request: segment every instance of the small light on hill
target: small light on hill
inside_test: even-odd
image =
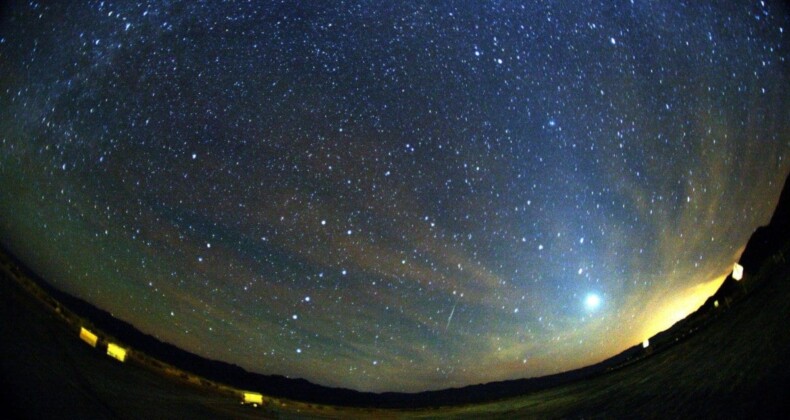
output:
[[[743,277],[743,273],[744,267],[736,262],[734,265],[732,274],[732,278],[737,281],[740,281]]]

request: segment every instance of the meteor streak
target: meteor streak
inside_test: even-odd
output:
[[[448,330],[454,313],[454,311],[458,302],[459,301],[456,301],[451,310],[451,312],[448,318],[445,330],[446,331]]]

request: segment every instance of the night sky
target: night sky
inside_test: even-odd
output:
[[[255,372],[305,378],[320,384],[376,391],[414,391],[549,374],[597,362],[639,342],[696,309],[718,287],[755,228],[769,220],[790,167],[790,12],[781,1],[660,2],[640,0],[585,2],[561,2],[255,2],[16,2],[0,14],[0,241],[55,286],[87,300],[159,338],[205,357],[234,363]]]

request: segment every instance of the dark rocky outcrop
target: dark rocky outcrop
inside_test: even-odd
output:
[[[780,249],[790,237],[790,181],[790,175],[786,180],[775,211],[768,225],[759,227],[751,236],[743,253],[739,261],[747,274],[755,274],[765,261]]]

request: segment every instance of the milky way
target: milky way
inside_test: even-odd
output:
[[[553,373],[597,362],[645,339],[692,311],[714,291],[756,227],[768,221],[790,166],[789,10],[780,2],[631,2],[394,2],[53,2],[19,2],[4,9],[0,26],[0,241],[55,286],[87,300],[159,338],[205,357],[231,362],[255,372],[305,378],[317,383],[366,390],[416,391]]]

